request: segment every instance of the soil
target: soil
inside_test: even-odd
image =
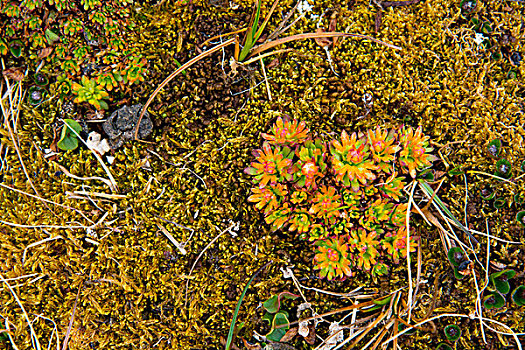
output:
[[[152,136],[140,141],[128,141],[112,152],[114,163],[104,161],[119,187],[115,192],[103,180],[109,175],[86,147],[48,157],[44,154],[58,134],[59,105],[51,101],[36,107],[23,104],[17,130],[20,158],[4,124],[2,135],[0,186],[0,277],[5,280],[0,293],[0,313],[13,340],[0,338],[0,347],[34,349],[25,311],[41,344],[67,342],[70,349],[223,349],[236,307],[251,276],[267,263],[250,284],[239,309],[233,349],[258,349],[244,342],[288,349],[314,349],[330,336],[330,323],[339,322],[346,340],[361,329],[368,332],[347,342],[342,348],[376,348],[403,329],[396,317],[412,325],[422,322],[419,328],[388,343],[403,349],[435,349],[442,341],[457,349],[516,349],[525,344],[524,306],[518,306],[507,293],[504,306],[492,309],[480,306],[487,324],[481,327],[476,301],[491,295],[487,275],[510,268],[518,272],[510,281],[511,291],[525,283],[525,232],[515,215],[525,208],[513,195],[525,195],[524,170],[523,68],[514,53],[523,52],[523,8],[519,2],[481,2],[467,15],[459,2],[319,2],[280,37],[336,26],[335,30],[369,36],[400,47],[401,51],[367,40],[340,38],[325,51],[313,40],[294,41],[276,49],[288,48],[293,50],[273,54],[261,61],[235,68],[231,64],[235,49],[232,45],[197,62],[162,89],[148,109],[154,128]],[[466,233],[446,221],[432,204],[423,213],[413,210],[410,217],[411,235],[418,238],[418,251],[411,254],[410,285],[406,259],[392,264],[386,276],[376,276],[355,268],[353,277],[334,281],[323,280],[313,268],[314,245],[285,230],[273,232],[248,198],[253,182],[244,171],[253,159],[252,150],[262,147],[261,135],[280,117],[285,115],[305,121],[316,136],[332,140],[344,131],[362,131],[376,127],[421,126],[438,158],[432,167],[435,179],[428,183],[456,219],[470,229],[479,244],[471,241]],[[231,36],[204,41],[248,26],[252,10],[251,2],[178,2],[167,0],[161,7],[146,2],[133,20],[137,22],[133,43],[148,60],[145,81],[114,96],[106,117],[124,105],[144,104],[159,84],[181,64]],[[395,294],[391,301],[373,311],[343,311],[326,316],[316,325],[314,346],[298,335],[285,344],[260,341],[256,335],[270,332],[261,303],[285,290],[301,297],[282,302],[292,321],[338,310],[355,304]],[[472,264],[471,273],[457,280],[435,220],[447,231],[455,231],[454,245],[466,244]],[[496,161],[486,148],[494,138],[503,141],[500,156],[513,164],[509,179],[495,179]],[[266,36],[276,29],[296,3],[279,3],[264,32]],[[89,121],[92,107],[76,104],[74,115],[90,129],[103,133],[102,125]],[[443,329],[450,324],[458,325],[463,333],[456,343],[447,340]],[[429,202],[419,187],[413,200],[421,209]],[[479,193],[488,186],[496,193],[493,199],[483,200]],[[309,302],[312,308],[297,316],[300,303]],[[412,319],[408,318],[409,295],[413,295]],[[476,24],[486,22],[492,28],[487,34]],[[295,282],[283,273],[288,268],[294,272]],[[262,13],[266,14],[272,4],[263,2]],[[476,43],[481,34],[486,42]]]

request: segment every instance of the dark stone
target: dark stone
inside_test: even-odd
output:
[[[113,149],[116,149],[122,146],[124,142],[129,141],[134,139],[135,127],[140,115],[142,108],[141,103],[130,107],[126,105],[119,109],[113,112],[103,125],[103,129],[109,138],[110,144]],[[148,112],[146,111],[139,126],[138,135],[140,139],[144,138],[150,135],[153,129],[153,125]]]

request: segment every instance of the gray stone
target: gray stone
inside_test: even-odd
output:
[[[110,141],[110,145],[114,150],[120,147],[127,141],[133,140],[136,124],[138,121],[142,107],[141,103],[129,107],[126,105],[119,109],[113,112],[103,125],[104,132],[106,133]],[[149,113],[146,111],[139,126],[138,137],[142,139],[150,135],[153,130],[153,124],[149,116]]]

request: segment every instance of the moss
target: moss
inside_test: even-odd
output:
[[[525,190],[522,180],[511,179],[515,185],[468,172],[472,170],[492,173],[495,161],[486,153],[487,140],[503,140],[501,155],[517,167],[523,160],[524,117],[521,111],[523,66],[513,67],[506,57],[492,62],[489,52],[474,43],[475,35],[457,4],[439,1],[385,9],[379,33],[374,33],[375,8],[364,1],[336,8],[337,30],[369,35],[403,47],[399,52],[362,40],[343,39],[330,51],[338,77],[332,73],[324,51],[311,40],[288,44],[294,51],[266,59],[272,101],[268,101],[264,78],[255,64],[234,77],[227,77],[232,50],[227,48],[222,72],[222,52],[187,70],[187,74],[170,83],[155,100],[150,110],[157,128],[149,143],[130,143],[117,152],[110,168],[125,198],[105,199],[94,193],[112,193],[102,181],[69,178],[55,162],[77,176],[107,176],[92,154],[84,148],[45,159],[42,152],[54,142],[62,104],[53,102],[42,103],[39,110],[23,108],[18,129],[22,157],[35,188],[46,198],[62,205],[43,202],[2,187],[0,191],[0,221],[23,225],[87,226],[104,219],[96,229],[20,228],[4,224],[0,229],[0,267],[3,277],[10,278],[36,273],[47,276],[36,281],[22,280],[16,290],[28,312],[54,319],[62,335],[67,328],[79,288],[80,292],[70,343],[70,349],[143,347],[186,348],[219,348],[219,337],[226,334],[240,290],[254,271],[269,260],[275,261],[266,273],[260,275],[243,302],[239,319],[247,323],[240,334],[247,339],[259,328],[257,305],[282,290],[297,292],[291,281],[282,279],[279,267],[295,265],[294,272],[308,286],[346,293],[361,285],[365,293],[385,293],[406,286],[406,265],[396,266],[390,275],[374,280],[364,272],[347,281],[328,284],[313,278],[311,249],[291,236],[271,232],[257,212],[246,202],[251,180],[241,172],[251,162],[250,150],[257,147],[260,135],[284,112],[307,122],[320,135],[339,134],[343,128],[357,131],[380,125],[390,128],[400,124],[421,125],[443,157],[436,170],[445,171],[461,166],[465,170],[470,194],[488,185],[500,194]],[[160,9],[147,6],[135,17],[137,28],[131,45],[149,61],[149,78],[117,94],[115,100],[144,103],[151,92],[180,63],[196,55],[198,46],[211,36],[241,28],[250,14],[247,1],[234,11],[225,3],[216,7],[204,1],[181,7],[172,1]],[[423,269],[420,299],[413,315],[422,319],[430,307],[429,296],[436,294],[435,310],[470,314],[474,309],[475,293],[469,277],[457,282],[452,276],[435,229],[414,220],[413,231],[428,239],[422,240]],[[487,218],[492,236],[518,241],[522,230],[515,221],[516,209],[509,205],[495,212],[488,203],[468,195],[468,226],[484,232]],[[520,49],[522,8],[516,2],[479,4],[477,11],[491,17],[495,27],[510,32],[518,43],[507,45],[510,53]],[[12,296],[5,289],[0,292],[1,314],[18,324],[15,338],[20,349],[31,348],[29,331]],[[12,148],[3,158],[2,184],[34,194]],[[458,218],[463,218],[465,181],[447,177],[438,194]],[[491,241],[491,260],[517,268],[525,256],[516,248]],[[461,339],[472,339],[464,348],[483,347],[477,320],[450,319],[435,322],[438,330],[450,323],[460,324],[465,333]],[[331,311],[348,303],[307,290],[305,295],[318,312]],[[519,307],[509,304],[505,314],[490,314],[518,332],[525,331]],[[403,348],[426,348],[439,342],[430,332],[420,332],[400,340]],[[241,224],[236,238],[226,232],[203,254],[189,278],[190,268],[203,248],[230,224],[229,219]],[[316,30],[316,21],[304,18],[288,30],[289,34]],[[162,225],[178,242],[187,242],[185,256],[172,246],[156,225]],[[40,339],[48,340],[53,326],[41,319],[34,324]],[[28,248],[22,263],[23,251],[29,244],[59,235],[63,237]],[[334,3],[317,1],[314,11],[319,14]],[[287,12],[294,5],[289,0],[279,5],[276,14]],[[485,332],[495,347],[503,347],[494,332]],[[515,81],[505,78],[511,67],[518,73]],[[267,30],[275,28],[281,16],[275,15]],[[2,129],[2,145],[9,145],[7,134]],[[189,280],[188,301],[185,308],[185,284]],[[364,94],[371,94],[372,104],[363,102]],[[487,245],[483,237],[479,237],[481,248]],[[76,108],[79,119],[86,112]],[[329,20],[326,16],[321,24],[326,27]],[[275,57],[279,63],[268,68]],[[91,200],[78,190],[90,193]]]

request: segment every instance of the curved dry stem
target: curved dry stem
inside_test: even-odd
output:
[[[394,49],[401,50],[401,47],[393,45],[371,37],[364,35],[347,33],[337,32],[324,32],[322,33],[305,33],[293,35],[266,43],[260,45],[254,48],[247,57],[248,58],[274,47],[288,42],[301,40],[308,39],[323,38],[332,37],[351,37],[369,40],[388,47]]]
[[[520,334],[514,332],[506,325],[500,322],[482,317],[479,317],[488,328],[500,334],[507,335],[511,335],[515,339],[518,349],[522,350],[522,347],[520,341],[517,336]],[[425,320],[414,325],[414,327],[417,327],[428,322],[444,317],[453,317],[468,318],[472,318],[468,315],[451,313],[444,313]],[[411,330],[412,329],[408,328],[400,332],[396,335],[388,339],[381,344],[384,348],[387,344],[396,339],[400,336]],[[486,324],[487,321],[498,325],[510,331],[509,333],[504,332],[500,332],[494,329]]]
[[[138,140],[138,133],[139,127],[144,115],[146,110],[160,90],[165,86],[175,77],[183,71],[202,59],[227,46],[238,41],[237,37],[228,40],[223,43],[212,48],[200,54],[181,66],[167,77],[155,90],[151,95],[143,107],[138,120],[135,127],[134,139]]]

